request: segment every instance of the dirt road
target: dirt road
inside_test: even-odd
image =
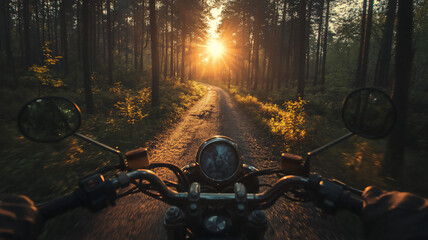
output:
[[[205,96],[193,106],[173,128],[158,136],[156,140],[150,144],[150,152],[151,162],[168,162],[182,166],[194,160],[195,155],[199,146],[205,139],[218,134],[230,137],[240,145],[246,157],[244,162],[252,164],[261,169],[277,162],[275,156],[279,156],[280,151],[274,152],[275,144],[263,138],[263,134],[243,115],[229,95],[224,90],[209,85],[209,90]],[[163,203],[140,194],[118,200],[116,207],[107,209],[81,220],[64,233],[64,239],[167,239],[162,224],[164,214],[168,206]],[[270,224],[266,239],[351,239],[356,238],[344,230],[341,222],[334,217],[326,219],[319,217],[319,213],[309,204],[298,204],[279,199],[276,205],[267,211]],[[166,173],[160,172],[161,177],[170,178]]]

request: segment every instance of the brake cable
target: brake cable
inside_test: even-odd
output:
[[[189,188],[190,186],[190,184],[187,178],[187,177],[180,168],[172,164],[164,163],[153,163],[151,164],[144,169],[149,169],[160,168],[162,167],[167,168],[173,172],[179,181],[181,180],[181,181],[185,186],[185,188]]]

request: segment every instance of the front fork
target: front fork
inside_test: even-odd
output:
[[[184,240],[186,237],[186,233],[185,216],[183,211],[179,208],[175,206],[171,206],[167,211],[164,216],[164,226],[167,232],[167,236],[168,240]]]
[[[264,236],[266,231],[268,227],[268,223],[266,214],[264,211],[260,210],[255,210],[250,213],[248,217],[248,221],[244,228],[243,229],[246,239],[251,240],[264,240]]]
[[[247,193],[245,186],[241,183],[235,183],[234,187],[235,199],[236,201],[232,208],[234,209],[234,214],[238,219],[232,223],[231,229],[227,230],[234,235],[243,236],[247,239],[252,240],[263,240],[268,225],[267,222],[267,218],[265,212],[260,210],[252,211],[248,210]],[[185,239],[187,230],[185,213],[179,208],[175,206],[171,206],[167,211],[164,218],[164,225],[166,229],[168,238],[170,240],[180,239]],[[194,181],[189,188],[188,197],[189,204],[186,213],[191,221],[196,223],[198,229],[193,229],[199,233],[204,233],[204,227],[201,223],[203,210],[200,203],[200,184]]]

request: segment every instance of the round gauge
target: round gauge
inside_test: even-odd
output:
[[[225,181],[231,178],[236,175],[242,164],[242,157],[239,149],[236,143],[234,143],[231,139],[223,137],[216,137],[208,140],[200,147],[198,152],[197,159],[203,174],[209,179],[219,182]]]

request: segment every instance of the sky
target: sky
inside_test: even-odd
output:
[[[219,6],[221,7],[212,8],[210,12],[211,16],[209,16],[208,24],[209,30],[208,28],[208,33],[211,40],[218,39],[219,36],[217,32],[217,29],[220,23],[221,19],[221,17],[220,17],[223,7],[223,5]]]

